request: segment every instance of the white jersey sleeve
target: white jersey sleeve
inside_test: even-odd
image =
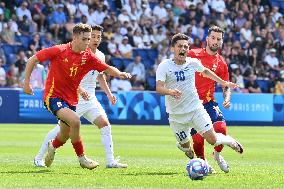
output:
[[[86,90],[90,96],[90,101],[93,98],[95,98],[95,91],[96,87],[97,77],[99,73],[99,72],[95,70],[92,70],[88,72],[81,81],[80,86]],[[102,52],[97,49],[95,54],[101,61],[105,62],[105,56]],[[79,100],[79,104],[81,103],[85,103],[88,101],[85,101],[80,95]]]
[[[196,58],[193,58],[187,57],[188,60],[187,61],[191,63],[189,64],[192,64],[196,71],[199,72],[203,72],[205,68],[202,64],[200,60]]]
[[[166,80],[166,72],[168,68],[167,67],[167,63],[165,61],[161,62],[158,66],[158,67],[156,71],[156,81],[161,81],[165,82]]]

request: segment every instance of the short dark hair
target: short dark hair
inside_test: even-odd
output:
[[[103,32],[104,28],[102,26],[98,25],[93,25],[91,26],[92,30],[95,30]]]
[[[76,35],[81,34],[83,31],[83,33],[86,32],[91,32],[92,30],[91,26],[87,25],[88,24],[78,23],[80,24],[76,24],[73,29],[73,34]]]
[[[187,35],[180,33],[178,33],[174,35],[171,40],[171,45],[172,47],[178,42],[176,41],[183,40],[187,40],[188,42],[189,38]]]
[[[213,25],[215,26],[211,26],[208,31],[208,37],[210,35],[212,31],[219,33],[222,33],[222,39],[224,37],[224,33],[225,31],[220,27]]]

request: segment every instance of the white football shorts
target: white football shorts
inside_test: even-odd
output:
[[[206,111],[203,107],[200,107],[193,111],[188,113],[182,114],[169,114],[169,122],[176,139],[179,143],[183,144],[189,141],[190,134],[191,128],[194,128],[198,133],[202,135],[207,131],[213,128],[213,125],[211,121],[210,117]]]
[[[80,117],[82,116],[86,119],[91,123],[94,123],[95,119],[99,117],[99,116],[103,116],[107,118],[105,111],[101,105],[98,101],[97,98],[93,98],[88,101],[84,101],[83,103],[79,103],[81,102],[80,100],[76,108],[76,111]]]

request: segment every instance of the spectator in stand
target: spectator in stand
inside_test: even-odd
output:
[[[75,3],[75,0],[67,0],[65,3],[65,7],[67,8],[68,12],[68,17],[75,17],[75,15],[77,11],[77,7]]]
[[[226,6],[224,1],[222,0],[212,0],[210,4],[212,10],[213,10],[218,13],[224,13],[226,9]]]
[[[0,48],[0,58],[2,61],[2,65],[5,65],[6,63],[6,58],[3,48]]]
[[[10,87],[19,87],[19,77],[18,68],[14,66],[16,65],[12,64],[11,64],[6,76],[7,76],[7,86]]]
[[[234,71],[231,75],[235,77],[236,81],[234,83],[238,84],[238,85],[240,89],[244,89],[245,87],[244,83],[244,79],[242,75],[241,74],[241,70],[238,68],[234,70]]]
[[[14,63],[16,68],[18,68],[18,73],[20,77],[23,77],[24,76],[24,72],[26,65],[28,59],[24,51],[20,51],[18,54],[18,58],[16,62]]]
[[[19,32],[23,35],[24,35],[28,36],[34,34],[37,30],[37,25],[34,21],[33,23],[33,20],[28,20],[28,17],[25,15],[24,14],[22,21],[19,21]]]
[[[251,28],[251,23],[252,22],[249,21],[245,22],[243,29],[242,27],[240,31],[241,36],[240,34],[240,39],[241,43],[249,42],[250,44],[253,40],[253,38]]]
[[[9,21],[8,20],[7,27],[4,28],[1,33],[2,38],[3,42],[7,43],[11,45],[21,45],[21,43],[15,41],[15,37],[16,33],[12,30],[12,23],[13,22]]]
[[[28,20],[32,20],[32,18],[30,10],[28,8],[28,3],[25,1],[23,1],[20,6],[20,8],[19,6],[16,10],[16,14],[18,18],[20,21],[23,20],[23,16],[26,15],[28,18]]]
[[[35,2],[32,5],[32,11],[33,19],[37,24],[39,32],[40,31],[44,31],[44,25],[46,17],[43,13],[43,11],[46,5],[45,6],[44,0],[39,0]]]
[[[122,56],[122,57],[126,58],[130,58],[132,57],[132,53],[133,47],[129,44],[128,39],[127,35],[126,37],[125,35],[122,40],[122,43],[118,45],[118,49]]]
[[[125,79],[115,78],[111,80],[111,82],[110,87],[111,91],[121,91],[119,90],[126,91],[130,91],[132,90],[132,86],[130,81]]]
[[[56,44],[55,43],[52,38],[52,34],[50,33],[46,33],[44,37],[44,40],[42,42],[42,48],[47,48],[52,46]]]
[[[123,39],[123,37],[120,32],[120,27],[118,26],[114,26],[114,31],[115,31],[113,36],[116,44],[121,44]]]
[[[95,18],[95,24],[100,25],[102,25],[103,21],[106,16],[106,12],[103,11],[103,4],[99,4],[99,5],[95,11],[94,14],[90,15]]]
[[[275,87],[273,87],[271,92],[277,95],[283,95],[284,93],[284,87],[283,83],[282,83],[280,78],[276,78],[274,82],[273,81],[274,86]]]
[[[80,16],[87,15],[88,15],[89,11],[88,12],[89,7],[88,4],[88,0],[81,0],[79,4],[78,5],[78,13]]]
[[[276,49],[272,48],[269,51],[269,53],[266,57],[265,55],[264,61],[269,65],[272,70],[279,70],[279,61],[277,57],[276,56]]]
[[[247,20],[246,19],[244,16],[244,14],[242,10],[240,10],[237,12],[237,16],[234,21],[235,26],[238,32],[239,30],[240,32],[240,30],[243,26]]]
[[[7,20],[11,19],[11,11],[8,7],[7,9],[5,2],[0,2],[0,8],[2,9],[2,13],[4,16],[5,20]]]
[[[118,46],[115,41],[114,37],[111,37],[111,40],[109,41],[107,46],[108,52],[111,56],[116,57],[121,57],[121,54],[118,49]]]
[[[5,24],[3,11],[1,12],[0,10],[0,34],[2,32],[5,27]]]
[[[73,31],[72,31],[74,26],[76,25],[74,20],[74,16],[69,16],[68,21],[65,25],[64,27],[64,31],[66,32],[64,36],[66,42],[68,42],[72,40],[72,35]]]
[[[158,19],[159,20],[166,19],[168,15],[167,12],[167,10],[165,8],[165,2],[162,0],[161,0],[158,5],[155,6],[153,10],[153,15],[157,17]]]
[[[145,81],[146,73],[144,64],[140,61],[143,59],[139,55],[135,57],[134,62],[131,63],[126,67],[125,72],[131,73],[132,77],[131,79],[133,88],[135,87],[136,88],[132,90],[144,90]]]
[[[33,71],[31,75],[31,77],[30,82],[33,88],[43,89],[45,85],[46,77],[47,75],[43,65],[40,64],[36,64],[36,66]]]
[[[55,41],[56,40],[58,40],[59,34],[61,32],[63,32],[64,27],[67,22],[67,18],[64,12],[64,6],[63,4],[59,4],[56,10],[52,13],[51,18],[49,25],[50,30],[54,32]]]
[[[245,86],[245,87],[248,91],[250,93],[260,93],[262,92],[260,87],[256,81],[256,76],[252,74],[252,75],[249,76],[249,79]]]
[[[35,34],[34,34],[33,38],[30,42],[29,47],[29,49],[32,53],[33,54],[38,51],[42,49],[42,44],[40,39],[40,35],[37,33]]]
[[[0,58],[0,87],[2,87],[6,86],[6,82],[7,84],[6,79],[6,73],[3,67],[1,67],[5,64],[4,63],[2,58]]]
[[[125,21],[130,22],[130,17],[127,12],[126,9],[123,8],[121,11],[121,12],[118,16],[118,21],[121,23],[119,24],[123,24]]]

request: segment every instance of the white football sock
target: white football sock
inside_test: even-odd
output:
[[[104,145],[106,156],[107,163],[111,163],[115,160],[114,159],[113,144],[111,132],[111,126],[110,125],[106,126],[100,129],[101,139],[103,145]]]
[[[224,135],[221,133],[216,133],[216,135],[217,139],[215,144],[213,145],[216,146],[217,146],[221,144],[230,145],[233,143],[234,143],[234,139],[229,136]]]
[[[55,139],[55,138],[60,131],[60,126],[57,124],[53,129],[49,131],[44,140],[37,155],[36,154],[36,159],[43,159],[44,156],[47,151],[48,147],[48,145],[47,147],[49,141],[53,139]]]

